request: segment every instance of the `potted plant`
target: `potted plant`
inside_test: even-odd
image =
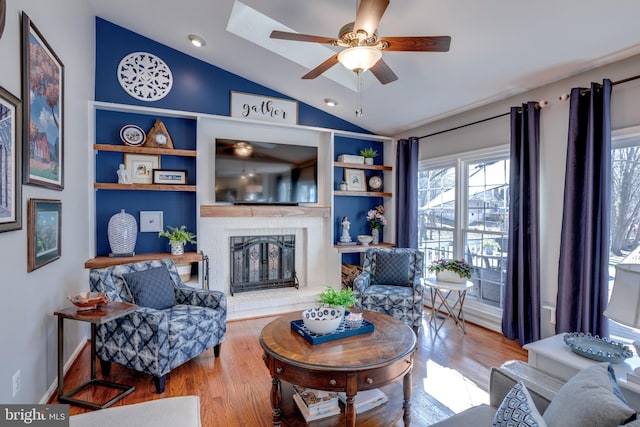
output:
[[[339,187],[340,191],[347,191],[347,182],[343,180],[341,182],[340,180]]]
[[[483,245],[485,250],[486,255],[493,255],[494,251],[499,249],[500,247],[498,243],[495,240],[492,239],[484,241]]]
[[[365,164],[369,165],[373,164],[373,158],[377,156],[378,152],[374,149],[370,147],[359,150],[360,151],[360,155],[364,157],[365,159]]]
[[[450,260],[440,259],[432,262],[428,270],[436,273],[436,277],[438,281],[443,281],[457,283],[464,283],[472,277],[473,267],[467,263],[464,259],[459,260],[455,259]]]
[[[343,311],[353,306],[357,301],[355,297],[351,288],[344,288],[340,290],[337,290],[329,285],[323,292],[321,292],[318,298],[318,301],[321,306],[340,307]]]
[[[180,255],[184,254],[184,245],[188,243],[196,244],[196,236],[194,233],[187,231],[185,224],[179,227],[174,227],[168,226],[166,231],[159,231],[159,237],[164,237],[168,238],[171,246],[171,255]]]

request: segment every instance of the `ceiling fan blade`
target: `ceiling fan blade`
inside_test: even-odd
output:
[[[379,83],[385,84],[390,83],[397,80],[398,78],[397,76],[385,62],[381,58],[370,70],[375,77],[381,82]]]
[[[361,0],[357,11],[353,31],[365,30],[370,38],[376,31],[379,23],[385,11],[389,4],[389,0]]]
[[[385,37],[380,40],[386,41],[389,45],[383,50],[388,51],[420,51],[441,52],[445,52],[449,51],[450,44],[451,40],[451,36],[433,36],[429,37]]]
[[[275,30],[270,34],[270,38],[277,39],[297,41],[310,42],[331,44],[337,39],[327,37],[294,33],[287,32]]]
[[[310,71],[301,78],[303,79],[313,79],[319,76],[326,71],[338,63],[338,55],[337,53],[331,57],[315,68]]]

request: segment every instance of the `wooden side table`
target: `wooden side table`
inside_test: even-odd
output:
[[[138,306],[134,304],[119,302],[110,302],[103,305],[99,305],[96,309],[80,311],[75,307],[71,307],[57,311],[53,313],[58,319],[58,388],[57,393],[59,401],[93,409],[102,409],[108,407],[114,403],[135,390],[134,386],[120,384],[96,378],[96,325],[108,322],[134,312]],[[64,375],[63,368],[63,357],[64,329],[63,320],[67,319],[91,323],[91,376],[89,381],[64,394],[63,388]],[[119,389],[123,391],[104,404],[73,398],[75,394],[84,389],[93,385]]]
[[[430,327],[433,325],[436,335],[446,320],[450,318],[454,321],[456,325],[460,327],[464,334],[466,334],[466,329],[463,311],[463,307],[467,291],[474,286],[473,282],[468,280],[464,283],[458,283],[439,281],[434,278],[429,278],[425,280],[425,286],[429,287],[431,295],[431,315],[429,321]],[[436,318],[436,314],[443,306],[446,310],[446,316],[439,324]],[[457,292],[457,298],[453,304],[449,303],[448,298],[453,292]]]

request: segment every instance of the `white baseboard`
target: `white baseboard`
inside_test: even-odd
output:
[[[73,363],[77,358],[83,349],[89,338],[85,337],[74,350],[67,361],[65,363],[63,367],[63,375],[67,373],[68,370]],[[57,391],[58,381],[58,377],[56,376],[44,395],[40,400],[39,404],[46,404],[49,400]],[[56,365],[57,367],[57,360]]]

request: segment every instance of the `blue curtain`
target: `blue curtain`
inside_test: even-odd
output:
[[[397,170],[396,209],[397,226],[396,230],[396,246],[400,248],[417,248],[418,229],[417,219],[418,215],[418,191],[417,184],[419,140],[416,136],[408,139],[402,139],[398,140],[396,170]]]
[[[603,336],[608,336],[608,328],[603,313],[607,302],[608,282],[610,196],[611,173],[610,168],[611,140],[610,105],[612,84],[610,80],[604,80],[602,85],[592,83],[590,89],[576,88],[571,90],[568,142],[567,150],[563,220],[562,225],[556,310],[556,333],[569,332],[586,332]]]
[[[530,102],[519,107],[512,107],[510,111],[511,125],[510,152],[509,215],[509,239],[502,325],[503,334],[510,339],[518,339],[521,345],[540,339],[540,277],[539,254],[539,180],[540,110],[536,102]]]

